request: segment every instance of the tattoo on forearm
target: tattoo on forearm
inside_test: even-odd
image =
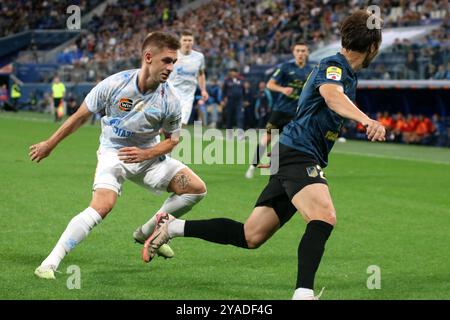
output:
[[[177,174],[174,178],[175,183],[182,189],[184,190],[187,189],[188,186],[190,181],[191,181],[191,178],[185,174],[181,173],[179,174]]]

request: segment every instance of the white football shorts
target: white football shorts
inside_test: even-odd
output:
[[[118,151],[113,149],[99,149],[97,152],[98,161],[93,186],[93,190],[101,188],[108,189],[114,191],[120,196],[122,189],[122,185],[125,180],[129,180],[156,194],[165,193],[170,182],[177,172],[188,167],[181,162],[166,155],[155,159],[149,160],[139,163],[126,164],[119,160]]]
[[[194,95],[190,96],[180,96],[181,116],[181,122],[184,126],[185,125],[187,124],[190,118],[193,107],[194,99]]]

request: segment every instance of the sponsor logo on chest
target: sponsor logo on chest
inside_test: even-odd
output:
[[[132,100],[128,98],[121,98],[119,101],[119,106],[118,106],[121,111],[124,111],[128,112],[132,109],[133,105],[133,100]]]

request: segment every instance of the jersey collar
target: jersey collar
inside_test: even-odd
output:
[[[345,57],[344,55],[339,52],[337,52],[337,56],[338,56],[341,61],[342,59],[342,61],[344,65],[348,71],[352,76],[355,76],[355,72],[354,71],[350,65],[348,61]]]

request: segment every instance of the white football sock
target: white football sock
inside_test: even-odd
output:
[[[292,300],[302,300],[314,298],[314,293],[312,289],[304,288],[299,288],[297,289],[296,289],[292,298]]]
[[[170,214],[177,218],[179,218],[183,215],[191,210],[194,205],[200,201],[205,197],[207,193],[206,192],[201,194],[183,194],[181,195],[173,194],[167,198],[163,205],[156,213],[162,213],[161,212]],[[148,237],[153,231],[156,221],[156,214],[150,219],[150,220],[141,227],[142,232]]]
[[[103,220],[97,211],[90,207],[81,212],[70,221],[51,253],[40,265],[53,265],[57,268],[64,257],[68,253],[89,234],[92,229]]]
[[[171,221],[168,226],[168,231],[170,238],[181,237],[185,236],[184,235],[185,220],[176,219],[172,221]]]

